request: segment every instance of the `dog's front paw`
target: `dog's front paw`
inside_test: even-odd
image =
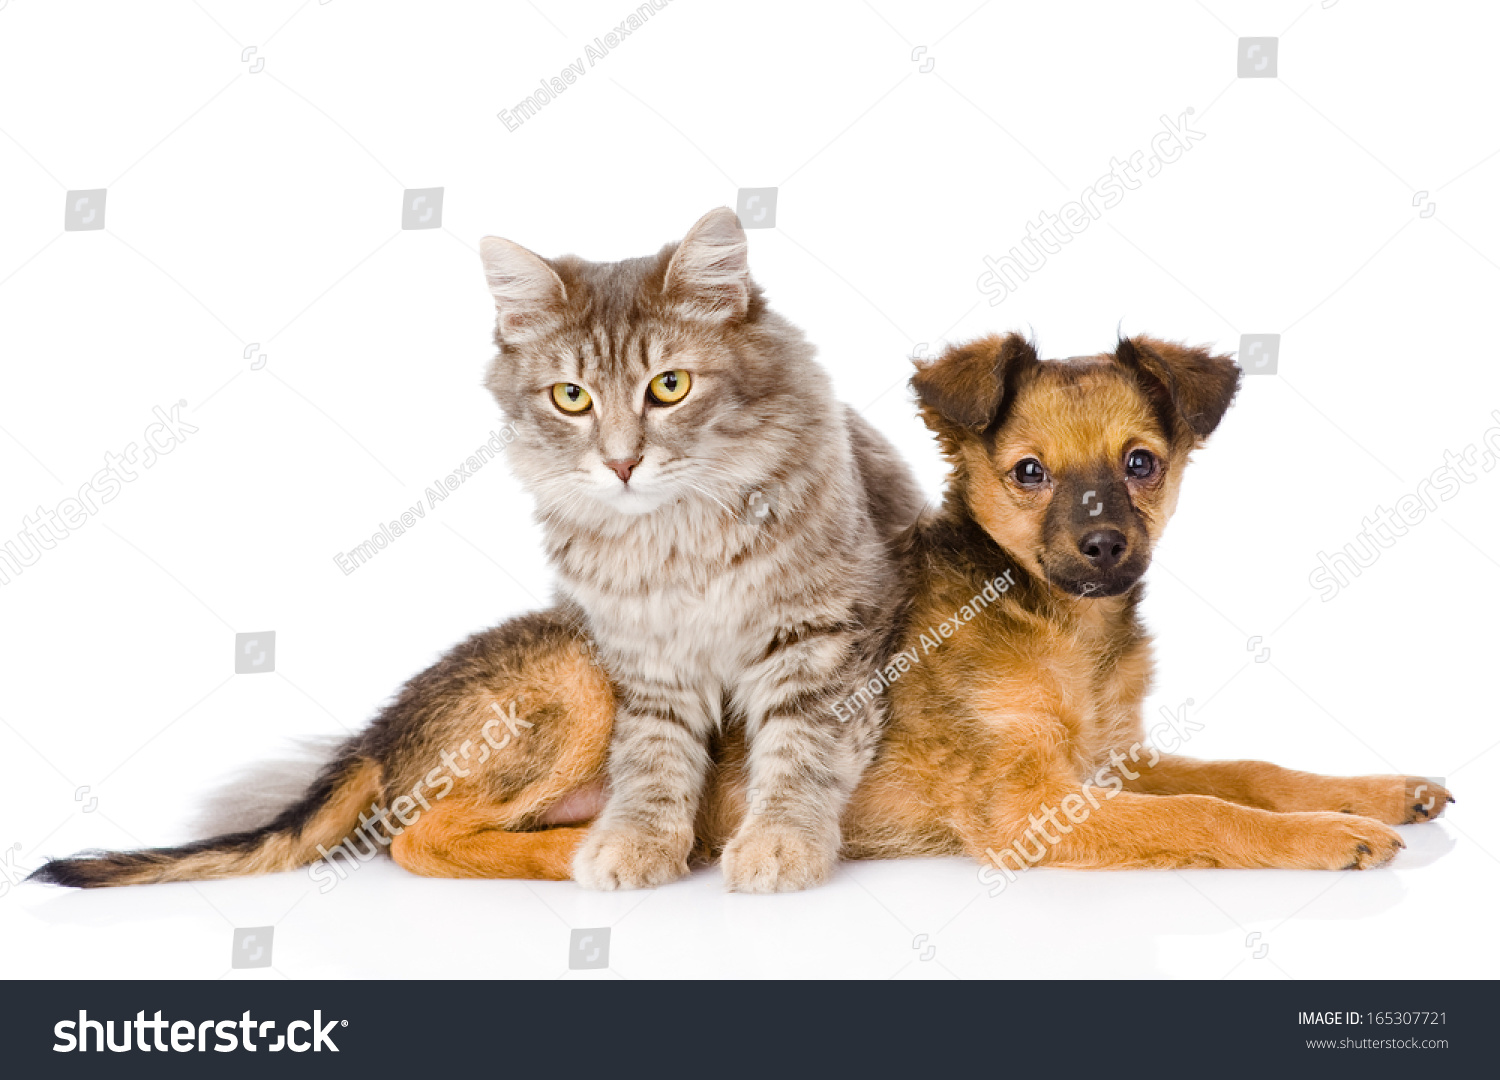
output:
[[[1394,775],[1376,775],[1331,781],[1330,796],[1318,807],[1375,819],[1389,825],[1401,825],[1428,822],[1439,816],[1454,799],[1444,786],[1426,777]]]
[[[824,883],[831,875],[838,858],[838,839],[819,838],[799,828],[751,818],[725,849],[721,860],[727,886],[736,892],[767,893],[797,891]]]
[[[1428,822],[1440,816],[1448,805],[1456,801],[1446,788],[1430,779],[1422,777],[1406,777],[1405,782],[1404,814],[1400,823],[1407,824]]]
[[[688,873],[686,857],[691,838],[684,844],[679,837],[655,835],[632,825],[595,825],[574,857],[573,874],[576,881],[586,888],[605,890],[648,888],[670,883]]]
[[[1306,815],[1285,815],[1286,818],[1303,819],[1292,826],[1296,829],[1293,839],[1295,865],[1313,869],[1344,870],[1372,869],[1390,862],[1405,845],[1393,828],[1372,818],[1345,814],[1318,813]]]

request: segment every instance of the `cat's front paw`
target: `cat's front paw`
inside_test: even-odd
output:
[[[595,825],[574,857],[573,876],[578,883],[587,888],[602,890],[649,888],[669,883],[688,873],[686,857],[690,842],[682,843],[679,838],[664,838],[631,825]]]
[[[752,818],[724,850],[722,863],[726,884],[732,891],[758,893],[791,892],[825,883],[831,875],[838,858],[838,838],[821,838],[793,826],[756,820]]]

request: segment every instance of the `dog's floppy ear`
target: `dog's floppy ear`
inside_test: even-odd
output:
[[[1207,348],[1191,347],[1142,336],[1119,341],[1115,355],[1118,362],[1141,377],[1144,387],[1173,431],[1188,435],[1196,441],[1204,439],[1216,429],[1237,393],[1241,371],[1230,357],[1213,355]]]
[[[966,429],[976,434],[984,433],[999,419],[1009,387],[1020,370],[1038,360],[1033,346],[1019,334],[1013,333],[1004,336],[992,335],[967,343],[951,346],[936,359],[919,363],[911,382],[928,426],[941,433],[944,428]]]

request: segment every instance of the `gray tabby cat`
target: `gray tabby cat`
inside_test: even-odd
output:
[[[576,880],[598,889],[656,886],[685,874],[712,736],[723,724],[745,726],[752,812],[722,855],[728,886],[750,892],[794,891],[827,879],[839,853],[841,812],[871,758],[884,720],[879,702],[843,707],[874,670],[903,589],[889,541],[915,518],[923,501],[905,465],[876,431],[831,396],[830,383],[799,330],[769,310],[748,272],[746,238],[733,211],[723,207],[704,216],[680,243],[650,257],[597,265],[571,256],[546,260],[504,239],[485,238],[481,250],[497,309],[497,355],[487,383],[518,432],[508,451],[516,473],[532,493],[563,598],[579,606],[620,699],[608,765],[609,800],[573,859]]]

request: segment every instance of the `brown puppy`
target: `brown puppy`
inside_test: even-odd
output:
[[[1387,862],[1403,844],[1389,825],[1431,820],[1451,799],[1445,790],[1418,777],[1327,778],[1256,762],[1202,762],[1149,750],[1140,708],[1151,679],[1150,642],[1136,615],[1141,577],[1176,502],[1188,457],[1216,427],[1237,391],[1240,372],[1229,359],[1145,337],[1120,342],[1114,353],[1045,363],[1015,334],[956,347],[919,370],[913,381],[923,412],[953,470],[945,503],[912,534],[913,602],[901,648],[913,662],[889,689],[892,720],[879,758],[856,797],[845,832],[850,855],[881,856],[962,849],[1007,874],[1040,863],[1075,867],[1210,867],[1363,868]]]
[[[891,717],[881,747],[843,816],[844,855],[862,859],[966,852],[988,863],[984,881],[998,886],[1028,866],[1365,868],[1387,862],[1403,844],[1390,825],[1429,821],[1452,800],[1445,789],[1415,776],[1322,777],[1252,761],[1202,762],[1149,748],[1141,714],[1151,677],[1150,642],[1136,615],[1143,571],[1175,505],[1188,457],[1218,425],[1238,388],[1239,372],[1230,359],[1144,337],[1120,342],[1112,353],[1043,363],[1024,339],[1015,335],[978,339],[920,367],[913,381],[924,417],[953,468],[945,501],[900,538],[907,576],[906,614],[881,671],[835,714],[884,693]],[[54,861],[36,873],[41,880],[85,886],[215,877],[292,868],[328,859],[340,873],[384,847],[412,872],[433,876],[566,878],[588,822],[600,810],[614,697],[570,611],[559,609],[522,617],[475,637],[413,680],[367,732],[349,744],[306,798],[263,829],[180,848]],[[698,814],[696,855],[712,858],[758,806],[755,791],[746,791],[744,742],[727,735],[714,746],[715,772]]]

